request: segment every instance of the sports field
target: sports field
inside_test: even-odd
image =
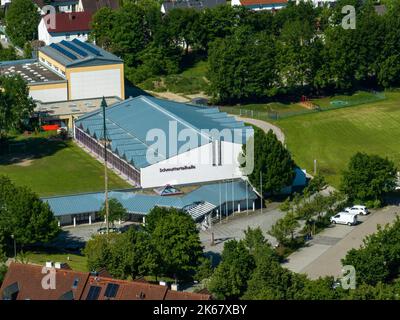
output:
[[[104,170],[102,164],[90,156],[71,141],[67,142],[51,139],[41,133],[40,135],[28,137],[18,137],[11,143],[13,147],[9,149],[3,146],[4,149],[0,156],[0,174],[8,175],[16,184],[28,186],[40,196],[47,196],[85,192],[100,191],[104,189]],[[129,188],[128,184],[111,171],[109,171],[109,185],[110,189]]]
[[[317,158],[318,169],[320,173],[324,174],[329,182],[335,186],[339,185],[341,172],[346,166],[351,156],[358,151],[377,154],[382,156],[386,156],[392,160],[400,167],[400,92],[385,92],[387,99],[380,101],[355,107],[351,107],[304,115],[278,120],[275,124],[282,128],[286,136],[287,146],[292,153],[296,162],[312,174],[313,168],[313,160]]]

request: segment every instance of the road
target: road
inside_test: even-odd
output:
[[[399,214],[400,210],[398,206],[389,206],[382,209],[374,211],[370,215],[360,217],[361,224],[351,227],[343,225],[336,225],[323,231],[313,239],[308,247],[303,248],[289,256],[288,262],[282,265],[295,272],[305,273],[312,279],[329,275],[337,277],[341,276],[341,259],[345,257],[346,253],[353,248],[358,248],[362,245],[363,240],[366,236],[376,232],[378,225],[385,225],[394,221]]]
[[[251,118],[248,118],[237,116],[234,117],[239,121],[247,122],[248,123],[258,127],[264,131],[265,132],[269,132],[267,131],[272,130],[274,132],[277,137],[277,139],[283,143],[284,143],[285,139],[285,137],[283,131],[278,127],[272,124],[265,121]]]

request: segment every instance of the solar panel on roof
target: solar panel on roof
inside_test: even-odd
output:
[[[74,45],[70,42],[68,42],[64,40],[62,40],[61,43],[62,44],[66,47],[72,50],[78,54],[83,57],[87,57],[88,55],[88,53],[82,50]]]
[[[109,298],[113,298],[116,297],[117,291],[118,293],[119,286],[118,284],[110,283],[107,286],[104,296]]]
[[[86,300],[97,300],[99,296],[101,289],[101,287],[97,286],[90,286],[90,288],[88,294],[86,298]]]
[[[92,53],[98,56],[101,56],[100,51],[92,47],[86,43],[82,42],[77,39],[73,39],[72,42],[77,45],[86,50],[87,50]]]
[[[62,54],[73,60],[77,60],[78,58],[73,54],[69,52],[60,46],[56,44],[52,43],[51,45],[50,43],[50,48],[51,47],[56,50],[60,52]]]

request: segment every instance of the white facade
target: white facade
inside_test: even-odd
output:
[[[123,97],[123,92],[121,92],[122,85],[121,82],[122,75],[121,74],[121,69],[115,68],[116,69],[90,71],[86,70],[79,72],[71,72],[69,80],[70,82],[70,100],[107,96],[114,96]]]
[[[67,87],[64,88],[45,89],[41,90],[31,90],[30,89],[29,94],[34,100],[38,100],[44,102],[64,101],[68,100]]]
[[[42,18],[38,26],[38,39],[42,41],[47,45],[49,45],[52,43],[58,43],[64,40],[71,41],[69,40],[77,39],[85,43],[88,39],[88,32],[86,31],[77,32],[61,33],[50,33],[48,32],[45,20]]]
[[[239,155],[242,150],[242,145],[234,143],[221,141],[221,164],[218,163],[219,157],[217,151],[216,165],[213,165],[213,143],[207,144],[157,163],[141,169],[141,186],[144,188],[149,188],[168,185],[166,184],[177,185],[214,181],[227,179],[238,178],[242,176],[238,160]],[[214,146],[218,150],[218,142]]]
[[[1,6],[3,6],[9,3],[11,3],[11,0],[1,0]]]

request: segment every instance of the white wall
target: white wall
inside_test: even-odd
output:
[[[175,185],[213,181],[227,179],[237,178],[242,176],[238,164],[238,157],[242,149],[242,145],[229,142],[222,142],[222,166],[212,166],[212,143],[208,144],[155,164],[145,168],[141,169],[141,186],[144,188],[163,186],[167,184]],[[180,170],[164,172],[160,172],[160,169],[181,167],[186,165],[187,166],[195,165],[195,169]],[[218,164],[218,156],[217,161]]]
[[[38,100],[44,102],[64,101],[68,100],[67,93],[67,88],[56,88],[54,89],[34,90],[30,90],[29,94],[34,100]]]
[[[70,99],[78,99],[93,98],[105,96],[115,96],[122,97],[121,86],[121,78],[120,69],[112,69],[108,70],[87,71],[77,72],[70,72]]]

